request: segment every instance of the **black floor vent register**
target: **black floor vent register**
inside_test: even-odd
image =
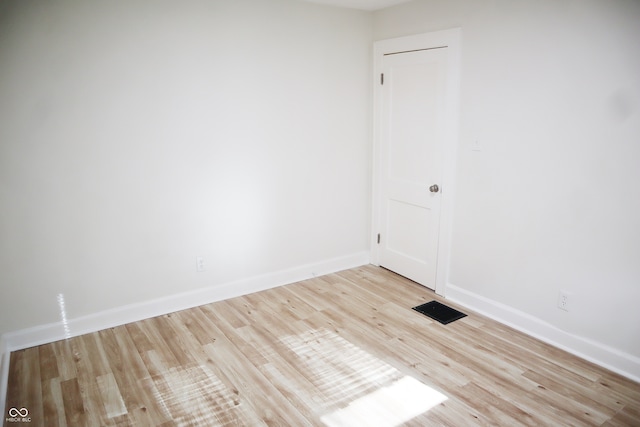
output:
[[[417,311],[443,324],[447,324],[467,316],[467,315],[463,313],[434,300],[416,307],[413,307],[413,310]]]

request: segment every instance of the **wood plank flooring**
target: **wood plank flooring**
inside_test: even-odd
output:
[[[7,408],[27,409],[30,426],[341,426],[498,426],[640,426],[640,385],[486,318],[463,309],[469,316],[445,326],[417,313],[410,308],[437,298],[431,291],[383,269],[367,266],[245,296],[11,353]],[[26,425],[6,415],[4,426]]]

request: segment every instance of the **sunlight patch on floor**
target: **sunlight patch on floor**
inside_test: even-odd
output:
[[[296,366],[315,387],[325,405],[329,407],[346,403],[362,395],[366,395],[380,387],[395,381],[403,376],[397,369],[375,357],[336,334],[327,330],[321,329],[307,331],[297,335],[289,336],[279,339],[285,344],[297,355],[295,362]]]
[[[348,406],[321,417],[322,422],[329,427],[334,427],[360,425],[365,425],[369,427],[388,427],[397,426],[427,411],[448,399],[445,395],[425,385],[411,377],[406,376],[392,384],[381,388],[352,402]]]
[[[447,396],[409,376],[331,331],[324,329],[314,329],[300,334],[283,337],[279,340],[288,346],[297,356],[295,363],[298,368],[322,395],[324,409],[321,415],[322,422],[330,427],[360,425],[384,427],[392,427],[403,423],[425,412],[446,400]]]
[[[169,419],[177,425],[224,425],[233,424],[237,425],[250,424],[242,406],[235,396],[213,372],[205,366],[196,366],[187,368],[172,368],[153,379],[157,388],[156,399],[164,408]]]

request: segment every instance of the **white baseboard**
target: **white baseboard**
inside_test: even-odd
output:
[[[446,299],[458,304],[545,342],[617,373],[640,383],[640,358],[595,341],[566,332],[540,319],[506,305],[448,283],[446,291]]]
[[[369,251],[363,251],[358,253],[257,276],[161,298],[116,308],[73,319],[67,319],[67,325],[57,322],[3,334],[0,338],[0,408],[4,409],[6,398],[10,352],[89,333],[206,304],[256,292],[364,265],[369,264]]]

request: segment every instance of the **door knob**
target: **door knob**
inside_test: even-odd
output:
[[[439,186],[436,184],[433,185],[429,187],[429,191],[433,193],[437,193],[439,190]]]

